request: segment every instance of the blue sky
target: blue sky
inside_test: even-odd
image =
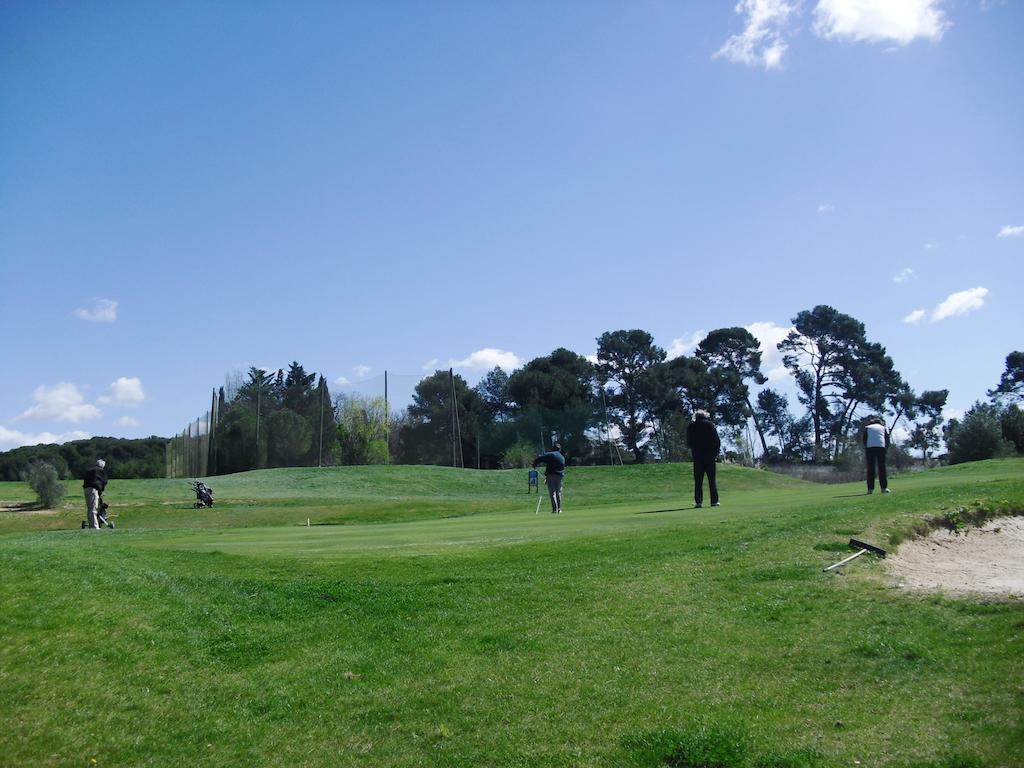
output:
[[[1020,307],[1024,270],[1024,4],[1010,0],[755,0],[708,2],[62,3],[32,1],[0,4],[0,319],[6,335],[0,391],[0,448],[91,435],[170,435],[204,410],[228,371],[300,362],[341,386],[390,372],[415,375],[451,365],[473,382],[497,362],[510,368],[560,346],[591,355],[602,331],[642,327],[674,355],[689,351],[705,330],[748,325],[764,340],[768,371],[779,365],[773,347],[798,312],[824,302],[863,321],[915,390],[949,388],[951,412],[962,411],[997,383],[1007,352],[1024,347]]]

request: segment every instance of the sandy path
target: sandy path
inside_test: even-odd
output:
[[[939,591],[949,595],[1001,596],[1024,600],[1024,517],[1003,517],[990,521],[983,528],[971,528],[958,534],[940,529],[926,538],[904,542],[893,555],[886,559],[886,570],[899,587],[914,590]]]

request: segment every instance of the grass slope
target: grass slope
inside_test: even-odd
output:
[[[880,541],[922,515],[973,503],[1024,510],[1024,461],[1014,460],[959,466],[895,479],[893,495],[865,497],[860,486],[819,486],[727,466],[721,474],[722,509],[684,509],[690,486],[687,465],[572,470],[563,516],[533,515],[537,497],[526,497],[524,474],[407,467],[264,471],[214,479],[218,507],[196,513],[182,481],[119,481],[109,487],[119,531],[78,531],[78,490],[57,513],[0,513],[0,755],[11,765],[162,765],[719,766],[730,768],[867,765],[930,768],[1021,766],[1024,742],[1024,607],[1019,603],[982,603],[905,595],[885,584],[879,564],[863,558],[844,572],[823,574],[820,567],[844,554],[849,535]],[[0,502],[27,502],[25,486],[0,483]]]

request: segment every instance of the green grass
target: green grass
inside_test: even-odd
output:
[[[190,510],[192,494],[185,481],[112,481],[108,492],[118,531],[83,532],[77,483],[60,511],[0,513],[0,764],[9,765],[210,766],[719,766],[729,768],[800,766],[998,767],[1024,765],[1024,610],[1021,602],[979,602],[907,595],[887,584],[879,563],[862,558],[840,572],[822,573],[853,535],[887,545],[925,518],[963,507],[1024,511],[1024,460],[965,465],[895,478],[891,496],[863,496],[861,485],[821,486],[728,466],[720,474],[723,508],[690,510],[689,465],[572,469],[562,516],[537,515],[522,472],[480,472],[414,467],[270,470],[212,479],[218,501],[214,510]],[[32,500],[24,484],[0,484],[0,505]]]

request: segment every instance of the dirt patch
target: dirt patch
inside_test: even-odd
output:
[[[989,521],[983,527],[966,529],[957,533],[939,529],[925,538],[903,542],[895,554],[886,559],[886,570],[899,587],[911,590],[937,591],[953,596],[1007,597],[1024,601],[1024,517],[1001,517]]]

